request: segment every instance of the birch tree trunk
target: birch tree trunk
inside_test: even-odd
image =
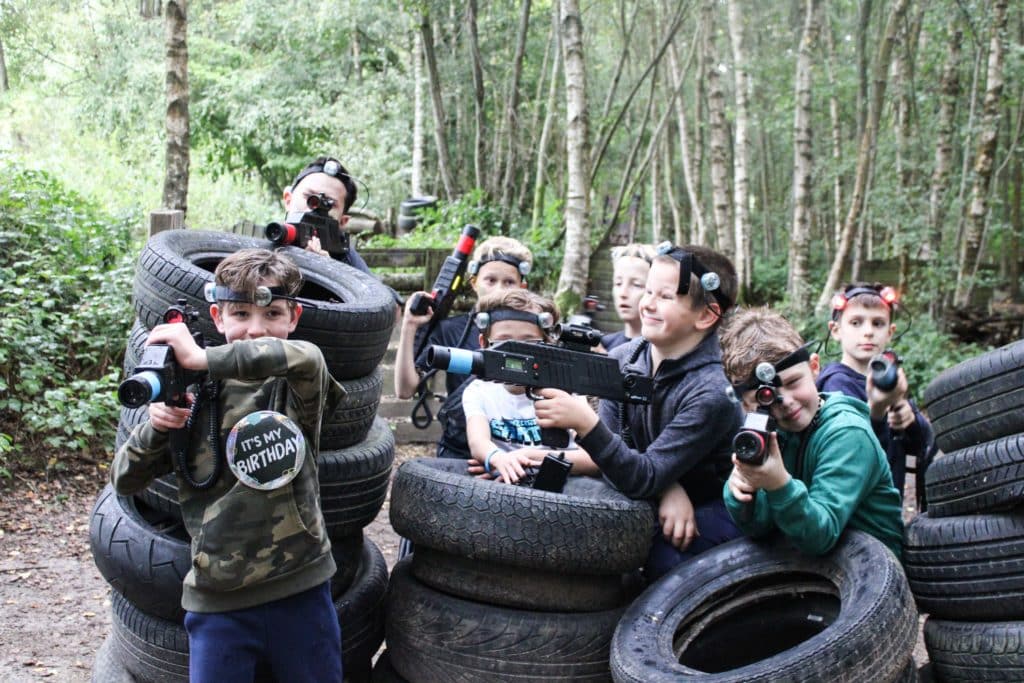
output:
[[[707,244],[707,230],[700,204],[698,186],[699,180],[695,178],[695,174],[699,175],[700,169],[691,165],[690,138],[684,100],[681,93],[684,75],[679,64],[676,46],[674,42],[670,45],[669,62],[673,86],[680,94],[674,100],[684,184],[691,210],[691,223],[696,226],[695,235],[692,225],[686,240],[691,240],[698,244]],[[690,58],[692,58],[698,42],[698,32],[692,40]]]
[[[445,128],[446,120],[441,92],[441,88],[435,53],[433,32],[429,16],[423,12],[420,22],[420,31],[422,39],[431,95],[434,124],[434,136],[438,159],[438,170],[444,186],[446,198],[450,199],[456,197],[456,188],[451,172],[451,165]]]
[[[423,183],[424,149],[425,145],[423,119],[424,100],[423,95],[423,47],[422,34],[415,30],[414,35],[413,62],[414,100],[412,154],[411,185],[411,196],[418,197],[423,195]]]
[[[749,186],[748,168],[749,164],[748,133],[749,122],[748,101],[750,90],[750,78],[745,53],[746,40],[743,13],[738,0],[729,0],[728,5],[729,24],[734,66],[736,110],[735,114],[733,202],[734,208],[736,255],[735,265],[739,284],[738,301],[744,301],[751,284],[752,252],[750,241]]]
[[[10,90],[8,73],[4,51],[2,38],[0,38],[0,92],[5,92]]]
[[[509,216],[515,173],[518,124],[518,110],[520,95],[520,85],[531,7],[531,0],[522,0],[520,18],[517,41],[510,86],[510,95],[507,102],[506,117],[507,154],[502,184],[500,210],[505,219]]]
[[[476,187],[481,189],[485,188],[483,161],[485,145],[484,137],[485,125],[485,96],[482,61],[479,47],[477,25],[477,0],[467,0],[467,25],[471,55],[473,82],[474,106],[474,142],[473,155],[474,179]]]
[[[544,120],[539,142],[537,146],[537,157],[535,175],[531,226],[534,231],[539,227],[542,217],[546,184],[544,176],[545,169],[547,162],[547,151],[550,141],[557,104],[559,73],[561,69],[562,61],[561,38],[559,28],[559,7],[552,7],[554,52]]]
[[[565,206],[565,244],[563,261],[555,298],[560,311],[575,311],[586,292],[590,253],[589,201],[590,197],[588,117],[585,64],[583,48],[583,31],[578,0],[559,0],[566,97],[566,116],[567,188]]]
[[[827,79],[829,87],[829,114],[831,127],[832,158],[835,171],[835,176],[833,180],[833,195],[831,243],[838,244],[842,228],[843,176],[841,172],[842,156],[842,132],[839,101],[834,71],[835,55],[835,48],[833,31],[828,16],[828,3],[823,6],[823,28],[826,44],[826,55],[825,64]]]
[[[725,99],[718,67],[718,59],[714,26],[714,16],[715,0],[705,0],[704,11],[707,18],[705,26],[709,29],[705,35],[706,70],[704,75],[708,93],[708,116],[710,123],[710,159],[713,213],[717,240],[716,247],[722,253],[728,256],[736,263],[736,248],[730,212],[729,171],[729,161],[728,156],[729,136],[725,108]]]
[[[974,167],[974,180],[966,227],[961,245],[954,300],[954,305],[962,307],[968,305],[981,253],[980,245],[988,213],[988,201],[1002,109],[1001,100],[1004,85],[1003,76],[1003,63],[1005,51],[1005,37],[1007,21],[1007,0],[996,0],[993,7],[993,20],[991,29],[986,92],[983,105],[983,112]]]
[[[819,31],[818,18],[820,0],[806,0],[804,25],[801,37],[796,64],[794,125],[793,200],[794,205],[789,250],[789,261],[790,267],[788,283],[789,298],[796,310],[806,310],[812,298],[808,265],[810,253],[811,204],[813,192],[812,93],[813,48]]]
[[[165,176],[162,201],[165,208],[180,210],[187,214],[187,205],[190,155],[189,91],[187,37],[187,0],[168,0],[166,7],[165,31],[166,45],[166,76],[165,80],[166,98],[165,130],[167,135],[165,159]]]
[[[877,130],[883,106],[892,51],[899,25],[907,10],[910,0],[894,0],[886,24],[884,35],[878,47],[873,68],[874,87],[871,95],[868,113],[858,152],[853,190],[840,241],[825,283],[815,308],[817,314],[823,313],[840,281],[844,267],[849,257],[854,233],[863,209],[868,177],[874,161]]]

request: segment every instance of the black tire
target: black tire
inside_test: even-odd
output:
[[[911,588],[922,611],[940,619],[971,621],[998,621],[1024,618],[1024,512],[983,514],[955,517],[932,518],[929,512],[920,514],[906,527],[904,537],[904,564]]]
[[[961,363],[941,373],[926,387],[924,400],[933,428],[938,447],[946,453],[1013,434],[1024,432],[1024,341],[1018,341]]]
[[[131,496],[118,496],[108,484],[99,494],[90,519],[90,544],[96,566],[115,592],[126,597],[145,613],[168,620],[182,619],[184,615],[181,605],[182,582],[191,567],[190,539],[181,522],[151,510]]]
[[[113,591],[111,596],[112,604],[112,631],[114,651],[126,669],[142,683],[189,683],[188,657],[188,636],[181,622],[162,619],[147,614],[139,609],[117,591]]]
[[[942,455],[930,464],[926,474],[928,512],[931,517],[940,517],[1001,510],[1015,507],[1024,502],[1024,434],[1017,434]]]
[[[366,541],[361,530],[354,534],[330,538],[331,550],[336,566],[336,572],[332,578],[331,587],[332,597],[336,599],[351,587],[360,569]]]
[[[110,634],[104,641],[96,653],[91,678],[91,683],[136,683],[135,679],[126,668],[116,652],[113,640],[114,636]]]
[[[625,606],[638,594],[639,583],[617,575],[594,576],[581,573],[563,573],[532,570],[525,577],[522,569],[508,565],[470,559],[419,546],[412,555],[412,572],[420,582],[439,591],[472,601],[534,611],[579,612],[600,611]]]
[[[373,656],[382,644],[385,634],[385,599],[388,583],[388,570],[386,562],[378,547],[367,538],[360,554],[359,568],[355,578],[348,590],[334,601],[342,633],[342,654],[345,679],[350,683],[370,680]]]
[[[413,577],[408,558],[395,565],[388,591],[386,621],[387,639],[392,665],[402,677],[422,683],[449,683],[477,681],[609,681],[608,652],[611,636],[622,610],[582,613],[534,612],[485,605],[456,598],[426,587]]]
[[[400,675],[394,669],[391,664],[389,650],[384,650],[378,658],[373,669],[371,679],[372,683],[408,683],[407,680]]]
[[[742,538],[710,550],[664,576],[630,605],[616,629],[611,651],[612,673],[616,682],[668,682],[696,676],[702,681],[870,681],[880,683],[906,679],[918,630],[917,612],[899,562],[886,546],[869,535],[848,530],[830,554],[820,557],[807,556],[781,540],[757,542]]]
[[[400,536],[410,539],[417,548],[424,546],[466,558],[552,572],[578,572],[583,568],[593,575],[620,575],[643,565],[652,539],[654,517],[649,503],[630,500],[600,480],[588,477],[570,477],[562,494],[477,479],[467,473],[465,460],[423,459],[405,462],[398,470],[392,488],[390,511],[391,525]]]
[[[149,331],[137,318],[129,332],[126,344],[123,366],[123,378],[126,378],[132,374],[141,356]]]
[[[378,366],[386,351],[394,322],[394,301],[390,291],[373,277],[340,262],[292,247],[286,247],[281,250],[297,264],[303,274],[304,284],[299,296],[316,304],[305,306],[297,328],[290,338],[310,341],[321,349],[331,374],[338,379],[351,379],[365,376]],[[134,280],[133,297],[138,318],[148,330],[161,321],[166,307],[183,298],[201,313],[199,323],[208,344],[221,344],[225,340],[216,330],[207,313],[209,306],[203,298],[203,286],[211,279],[217,264],[226,256],[242,248],[269,246],[267,241],[230,234],[189,230],[172,230],[157,234],[146,244],[140,256]]]
[[[424,196],[422,197],[411,197],[401,202],[399,208],[399,215],[414,217],[419,215],[421,211],[427,208],[432,208],[437,206],[437,198],[433,196]]]
[[[400,233],[407,233],[413,230],[419,223],[419,218],[415,216],[411,216],[399,215],[397,218],[397,228]]]
[[[383,372],[378,368],[366,376],[350,380],[340,381],[346,392],[346,396],[331,414],[324,414],[320,435],[320,451],[343,449],[356,444],[365,439],[374,421],[380,401],[383,388]]]
[[[376,417],[367,437],[362,443],[348,448],[334,451],[322,451],[318,460],[318,476],[320,484],[320,501],[327,531],[332,536],[351,534],[362,529],[374,520],[384,503],[391,475],[395,446],[394,436],[387,421]]]
[[[1024,681],[1024,621],[1002,622],[965,622],[945,621],[929,618],[926,622],[924,630],[925,642],[932,667],[942,681],[949,683],[959,682],[972,683],[983,681]]]

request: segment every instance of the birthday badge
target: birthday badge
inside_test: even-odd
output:
[[[281,488],[293,480],[301,469],[305,458],[305,439],[299,426],[285,415],[274,411],[256,411],[244,417],[231,429],[226,442],[227,461],[230,469],[241,483],[258,490],[271,490]]]

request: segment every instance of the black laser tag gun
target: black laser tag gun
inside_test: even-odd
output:
[[[567,322],[569,324],[593,327],[593,318],[594,314],[606,310],[606,306],[602,303],[596,295],[587,295],[582,301],[580,305],[580,312],[568,317]]]
[[[476,226],[468,225],[463,228],[459,239],[451,255],[446,258],[432,286],[430,295],[416,294],[413,299],[410,310],[414,315],[423,315],[433,309],[433,320],[442,320],[447,317],[464,282],[464,277],[476,240],[481,232]]]
[[[898,382],[898,371],[902,360],[893,349],[887,349],[869,360],[869,368],[874,386],[884,392],[890,392],[895,388]]]
[[[117,391],[119,401],[127,408],[139,408],[151,402],[162,402],[170,406],[187,407],[186,388],[202,380],[204,372],[182,368],[176,361],[172,347],[164,344],[153,344],[146,346],[130,377],[121,382]],[[205,347],[202,335],[195,324],[198,320],[198,312],[183,299],[178,299],[177,304],[169,307],[162,317],[165,323],[186,323],[198,346]]]
[[[755,399],[758,405],[756,411],[746,414],[743,426],[733,439],[732,446],[738,460],[749,465],[762,465],[768,455],[769,435],[775,431],[775,422],[770,413],[770,408],[780,398],[772,383],[777,372],[770,363],[761,363],[755,371],[757,378],[763,383],[755,389]]]
[[[293,246],[305,249],[311,237],[318,237],[322,248],[335,258],[342,258],[347,254],[350,244],[349,236],[341,228],[338,221],[327,214],[335,204],[334,200],[322,193],[308,196],[307,203],[310,210],[305,212],[288,212],[283,222],[271,222],[264,229],[264,236],[276,246]]]
[[[485,380],[525,386],[529,389],[556,388],[576,394],[598,397],[620,402],[647,403],[651,401],[653,382],[651,378],[638,373],[620,370],[618,360],[588,350],[600,341],[601,333],[593,328],[566,325],[556,327],[557,344],[509,340],[499,342],[490,347],[474,351],[435,345],[427,350],[427,362],[431,367],[458,374],[471,374]]]
[[[546,491],[558,493],[562,492],[570,472],[572,465],[565,457],[564,453],[560,452],[556,454],[547,454],[540,466],[525,467],[525,476],[519,479],[518,485]]]

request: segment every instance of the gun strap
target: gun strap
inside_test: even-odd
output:
[[[194,401],[184,428],[174,433],[179,435],[172,439],[172,458],[180,478],[193,488],[200,490],[209,489],[218,481],[223,470],[224,458],[220,445],[219,382],[212,380],[208,380],[202,383]],[[205,399],[210,401],[209,418],[209,442],[213,456],[213,469],[208,478],[198,482],[189,470],[187,459],[189,439],[195,419]]]
[[[437,395],[428,388],[429,381],[437,372],[437,368],[432,368],[421,376],[416,388],[415,395],[416,399],[410,417],[412,424],[420,429],[427,429],[435,417],[426,402],[431,397]],[[454,347],[461,348],[467,339],[473,324],[475,306],[467,318],[467,323]],[[433,321],[424,334],[421,342],[414,356],[414,364],[428,343],[430,335],[437,326]]]
[[[619,424],[621,437],[628,448],[632,449],[636,449],[631,427],[626,416],[626,406],[625,402],[620,402],[618,406]],[[647,340],[641,339],[636,348],[628,359],[626,365],[631,365],[635,364],[646,349],[648,344]]]

